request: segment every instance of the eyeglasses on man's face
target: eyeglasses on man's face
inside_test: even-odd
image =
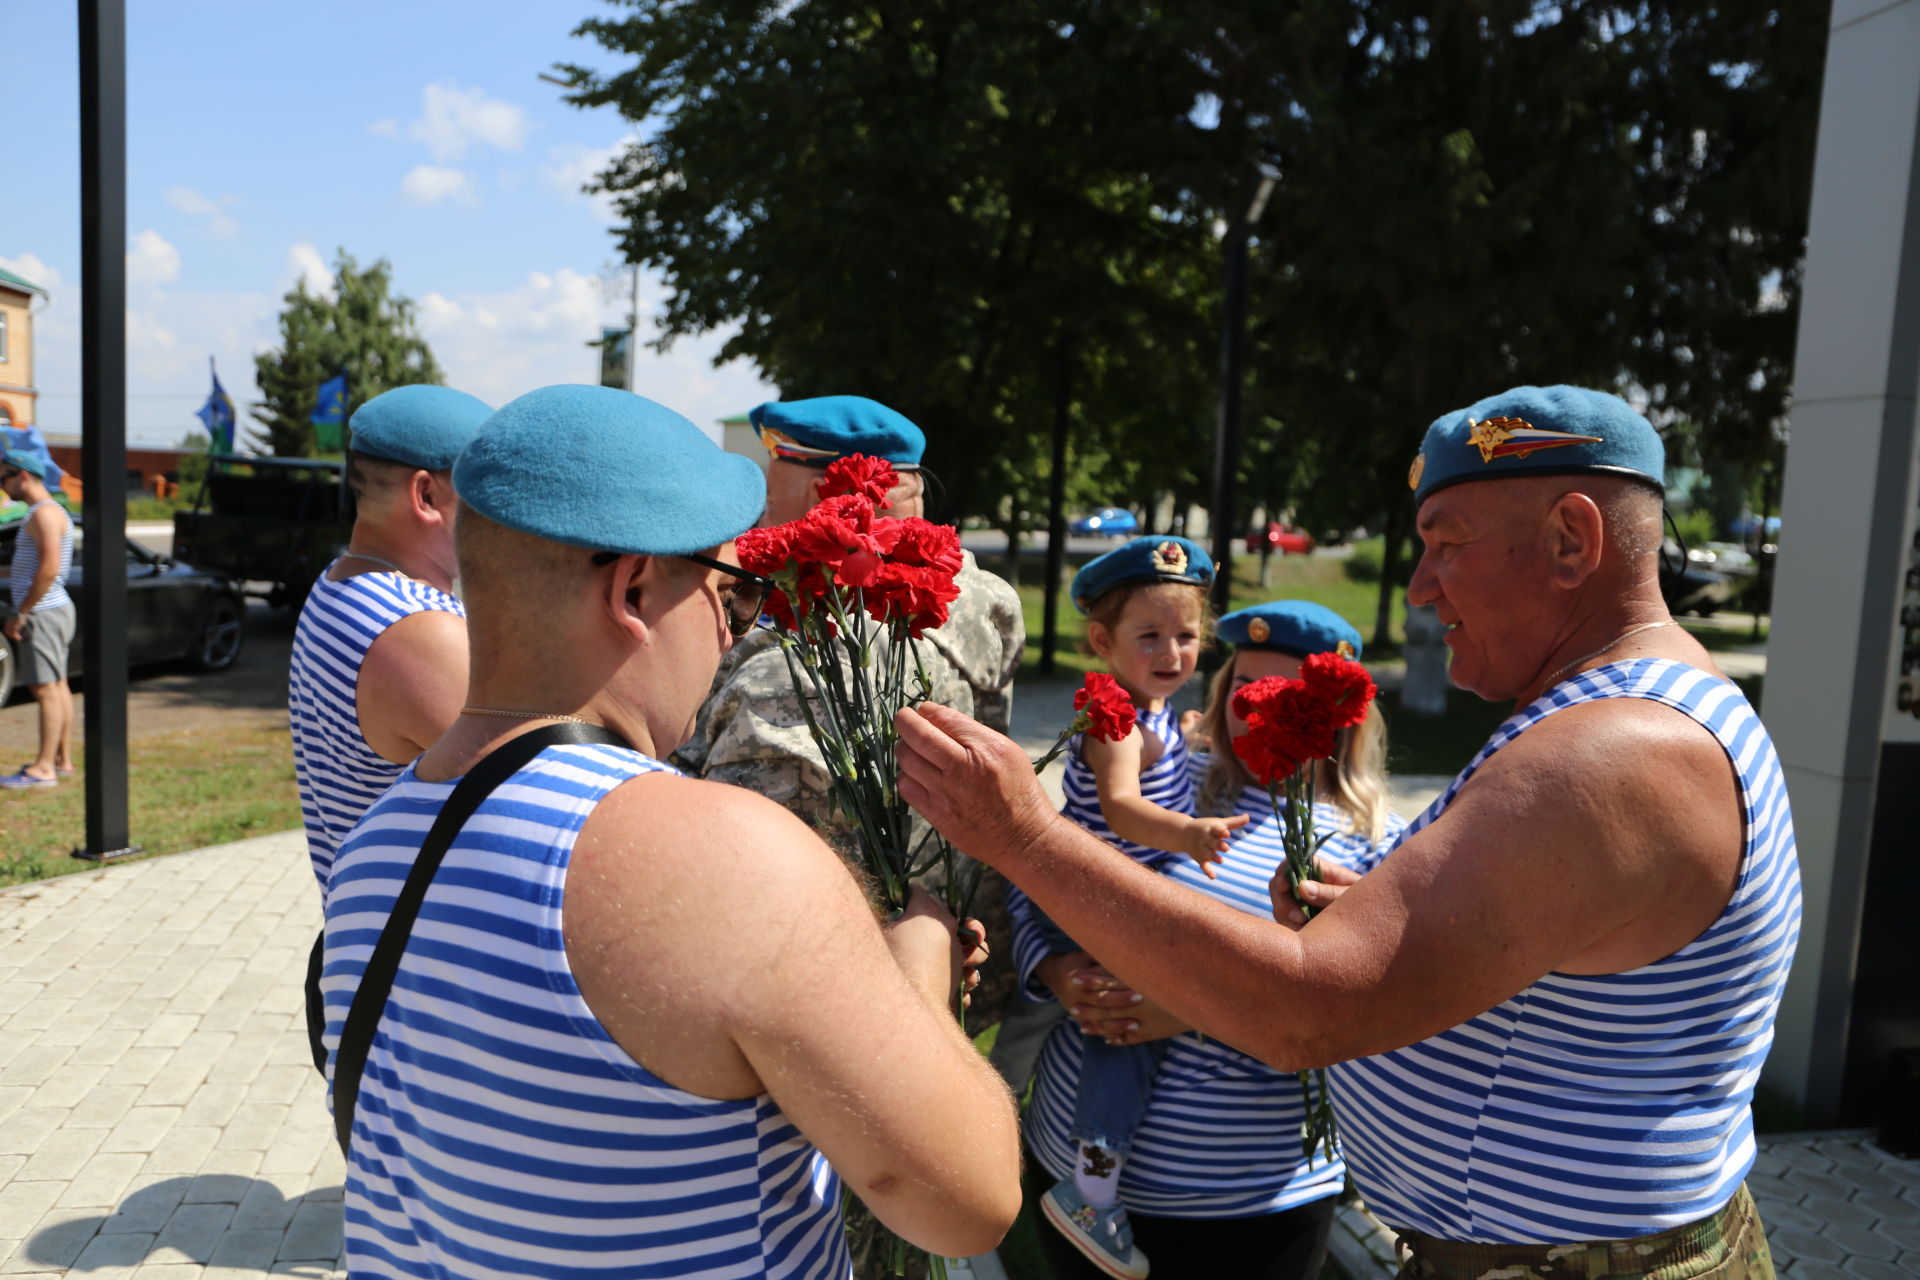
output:
[[[761,615],[766,599],[775,586],[771,579],[740,567],[698,554],[688,554],[678,557],[727,574],[734,580],[721,590],[720,596],[730,634],[735,638],[743,637],[751,631]],[[596,567],[605,566],[620,558],[618,552],[596,552],[591,561]]]

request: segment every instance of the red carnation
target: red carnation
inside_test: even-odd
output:
[[[1125,738],[1134,730],[1137,720],[1137,709],[1131,698],[1112,676],[1102,673],[1087,673],[1082,688],[1075,693],[1076,726],[1098,741],[1115,742]],[[1086,722],[1083,727],[1078,723],[1083,717]]]
[[[822,499],[846,495],[860,497],[880,509],[891,508],[888,495],[898,482],[898,474],[888,460],[857,454],[837,459],[828,465],[817,490]]]
[[[1369,674],[1362,665],[1334,651],[1309,656],[1302,662],[1301,679],[1329,704],[1334,727],[1338,729],[1355,726],[1363,722],[1377,690]]]
[[[862,586],[867,610],[877,621],[904,620],[913,639],[947,622],[949,606],[960,593],[955,580],[965,561],[956,529],[917,518],[877,520],[873,526],[872,541],[878,551],[878,564]],[[844,572],[841,580],[854,583]]]
[[[1292,773],[1303,762],[1333,755],[1335,743],[1335,706],[1305,680],[1274,676],[1253,682],[1233,694],[1233,709],[1247,724],[1246,732],[1234,739],[1235,751],[1259,781],[1270,786]]]

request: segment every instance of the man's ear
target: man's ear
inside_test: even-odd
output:
[[[1600,567],[1605,541],[1605,519],[1597,503],[1586,493],[1570,492],[1558,499],[1549,510],[1547,526],[1551,564],[1551,579],[1555,586],[1570,589],[1578,588]]]
[[[608,616],[614,627],[636,643],[644,643],[651,630],[643,615],[643,606],[647,593],[656,587],[662,564],[658,557],[623,555],[608,568],[606,603]]]
[[[416,518],[427,524],[450,524],[452,519],[451,504],[440,499],[435,480],[435,473],[417,468],[408,474],[408,499]]]

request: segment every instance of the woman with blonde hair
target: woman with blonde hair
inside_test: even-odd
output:
[[[1271,813],[1271,805],[1264,788],[1257,787],[1229,743],[1240,729],[1230,707],[1233,692],[1266,676],[1297,677],[1303,657],[1349,645],[1356,660],[1363,650],[1359,633],[1334,611],[1309,601],[1279,600],[1236,611],[1219,619],[1218,639],[1233,646],[1234,654],[1212,677],[1207,704],[1190,731],[1198,776],[1195,809],[1198,814]],[[1316,824],[1324,835],[1331,826],[1334,839],[1366,865],[1354,869],[1365,871],[1379,861],[1391,839],[1405,824],[1389,812],[1385,764],[1387,724],[1376,700],[1362,724],[1338,731],[1334,757],[1315,762]]]

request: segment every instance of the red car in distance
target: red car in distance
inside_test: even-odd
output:
[[[1312,536],[1289,525],[1278,522],[1268,522],[1264,529],[1256,529],[1248,534],[1245,541],[1248,552],[1254,554],[1290,554],[1303,555],[1312,551],[1316,544]]]

